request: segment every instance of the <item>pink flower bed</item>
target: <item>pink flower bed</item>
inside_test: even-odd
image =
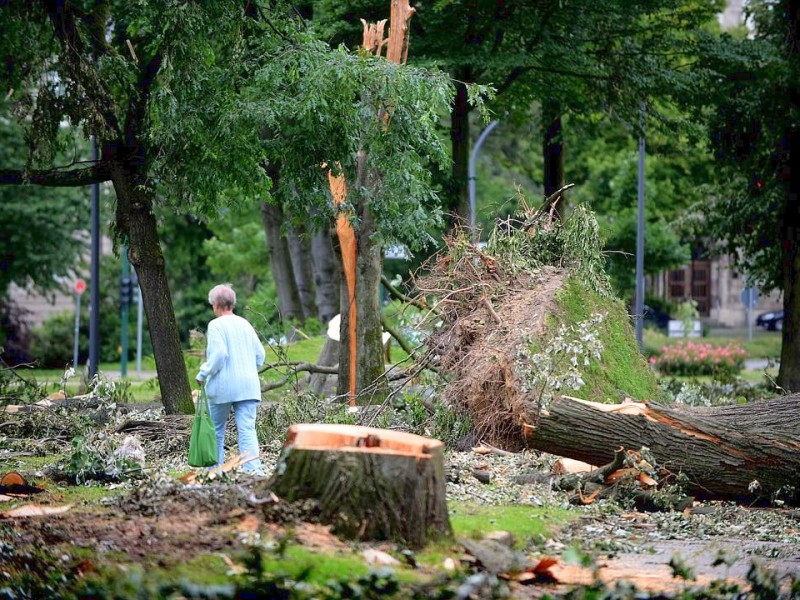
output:
[[[666,346],[662,348],[660,357],[650,357],[650,363],[658,369],[662,374],[682,376],[720,375],[735,375],[742,370],[747,353],[737,342],[731,342],[724,346],[717,346],[707,343],[701,343],[683,340],[674,345]]]

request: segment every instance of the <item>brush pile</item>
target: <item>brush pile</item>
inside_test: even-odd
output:
[[[450,377],[443,398],[448,404],[467,410],[472,417],[477,439],[510,450],[519,450],[525,446],[525,424],[535,424],[552,393],[562,388],[573,389],[582,383],[580,368],[592,358],[599,358],[600,348],[572,338],[579,333],[574,324],[555,328],[552,319],[559,311],[558,294],[563,290],[567,278],[574,277],[595,294],[611,301],[596,219],[585,207],[577,206],[563,222],[552,210],[532,209],[520,198],[521,213],[497,222],[485,247],[476,246],[463,233],[447,239],[447,247],[425,265],[426,274],[416,281],[416,288],[428,298],[438,326],[426,342],[441,372]],[[560,347],[550,349],[556,356],[545,357],[540,354],[546,344],[560,338]]]

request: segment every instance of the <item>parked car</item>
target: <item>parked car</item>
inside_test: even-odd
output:
[[[643,307],[643,322],[645,326],[650,325],[661,330],[666,331],[668,326],[668,323],[671,318],[670,315],[663,311],[649,306],[646,303]]]
[[[773,331],[777,330],[781,331],[783,327],[784,311],[774,311],[772,312],[763,313],[757,316],[756,321],[756,325],[762,327],[767,330]]]

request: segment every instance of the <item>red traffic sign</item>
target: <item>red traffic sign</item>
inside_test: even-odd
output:
[[[80,295],[85,292],[87,286],[85,281],[80,278],[75,281],[74,288],[74,292],[79,295]]]

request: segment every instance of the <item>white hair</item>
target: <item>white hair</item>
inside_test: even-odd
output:
[[[236,294],[230,284],[221,284],[212,288],[209,293],[208,298],[209,304],[226,310],[232,310],[236,304]]]

